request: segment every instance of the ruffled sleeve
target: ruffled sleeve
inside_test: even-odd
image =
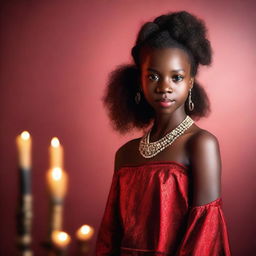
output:
[[[176,256],[231,256],[231,253],[229,244],[229,240],[226,223],[224,217],[222,209],[222,199],[218,198],[210,203],[200,206],[195,206],[190,209],[188,219],[187,227],[184,236],[177,252]]]
[[[119,255],[120,251],[120,240],[122,236],[122,227],[120,223],[119,210],[119,188],[117,172],[114,172],[110,189],[105,209],[102,220],[100,226],[97,238],[94,255],[98,256],[109,255],[107,256],[115,255]]]

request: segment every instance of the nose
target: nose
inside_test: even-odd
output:
[[[172,90],[171,81],[167,78],[165,79],[161,79],[158,83],[156,88],[156,92],[159,93],[170,93],[174,90]]]

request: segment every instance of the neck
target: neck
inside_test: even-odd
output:
[[[152,141],[156,141],[160,139],[168,133],[177,127],[186,117],[186,115],[185,111],[179,111],[177,110],[176,112],[170,115],[156,115],[156,116],[150,135],[150,140]]]

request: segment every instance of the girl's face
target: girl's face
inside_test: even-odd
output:
[[[141,83],[143,94],[147,101],[153,108],[157,114],[169,113],[170,114],[179,108],[182,108],[185,113],[184,104],[188,96],[189,90],[193,85],[194,78],[190,74],[190,64],[189,57],[186,52],[178,48],[166,48],[160,49],[144,48],[141,57]]]

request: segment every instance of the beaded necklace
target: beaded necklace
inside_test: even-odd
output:
[[[141,138],[139,146],[139,151],[141,155],[145,158],[151,158],[153,157],[162,151],[167,147],[170,145],[181,135],[194,123],[193,119],[192,119],[187,115],[185,119],[175,128],[170,132],[160,139],[154,142],[149,142],[150,138],[150,134],[151,130],[144,136]]]

